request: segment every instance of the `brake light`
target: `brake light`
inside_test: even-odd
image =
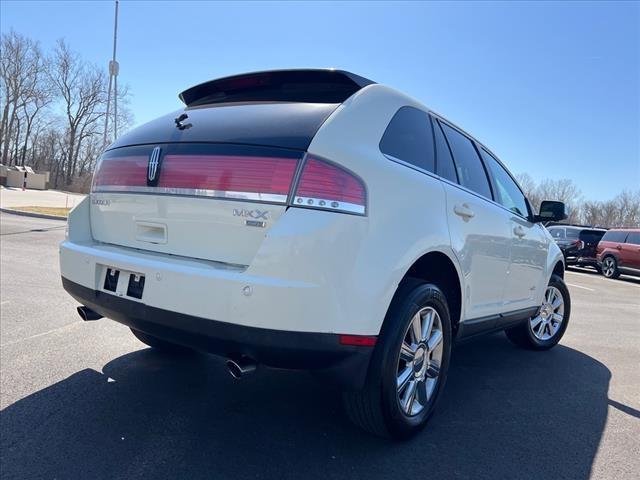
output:
[[[211,155],[168,155],[164,158],[158,187],[169,190],[174,189],[192,189],[198,191],[226,193],[222,196],[281,202],[285,202],[289,193],[298,160],[291,158],[239,156]]]
[[[146,177],[148,158],[147,156],[123,156],[115,158],[101,160],[96,169],[93,180],[92,191],[123,190],[127,187],[137,186],[138,187],[146,186]]]
[[[294,197],[293,204],[297,206],[359,214],[364,215],[366,210],[366,191],[363,182],[356,176],[350,172],[332,163],[313,157],[308,157],[303,168]]]
[[[575,243],[575,246],[579,249],[584,249],[585,247],[585,243],[583,241],[579,240],[578,239]]]
[[[197,154],[173,154],[169,153],[162,160],[157,184],[153,186],[147,184],[147,173],[149,157],[145,155],[132,155],[106,158],[100,161],[93,179],[92,192],[100,192],[150,193],[231,198],[286,203],[292,184],[298,162],[298,158],[264,156]]]

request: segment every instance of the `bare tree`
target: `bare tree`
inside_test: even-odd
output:
[[[83,141],[89,137],[98,134],[99,123],[104,116],[104,112],[106,76],[103,72],[81,60],[77,55],[71,51],[64,41],[60,39],[54,53],[50,73],[50,78],[60,96],[64,111],[64,116],[66,123],[67,149],[67,155],[64,161],[64,176],[66,185],[71,183],[73,174],[76,170],[79,155]]]
[[[582,196],[576,185],[569,179],[544,180],[538,184],[526,173],[515,176],[536,212],[542,200],[559,200],[569,205],[569,217],[565,222],[570,223],[578,223],[586,225],[605,227],[635,227],[640,226],[640,190],[634,191],[624,191],[617,195],[614,199],[606,201],[582,201]]]
[[[0,83],[2,114],[0,121],[0,162],[11,164],[17,162],[21,135],[28,141],[34,120],[47,102],[46,95],[43,96],[45,85],[43,81],[43,75],[46,65],[46,60],[36,42],[13,31],[2,35],[0,53]],[[27,114],[26,121],[20,118]],[[34,110],[33,105],[38,105]]]

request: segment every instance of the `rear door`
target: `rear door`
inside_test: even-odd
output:
[[[511,245],[510,222],[508,217],[502,209],[491,202],[492,192],[486,173],[474,145],[470,139],[450,125],[436,121],[436,128],[442,127],[448,145],[455,161],[456,175],[460,184],[456,185],[452,182],[444,182],[447,201],[447,211],[452,247],[462,268],[465,279],[465,290],[463,294],[466,304],[466,319],[480,319],[478,328],[489,328],[497,321],[495,315],[503,311],[503,298],[510,256]],[[445,138],[437,134],[435,142]],[[439,155],[436,162],[440,163],[444,160]]]
[[[505,291],[505,310],[512,311],[527,308],[536,304],[541,289],[545,287],[543,283],[548,251],[548,240],[542,226],[531,222],[531,214],[525,197],[515,181],[508,172],[496,158],[483,148],[478,146],[491,177],[494,190],[495,201],[501,205],[510,219],[511,255],[508,280]],[[565,235],[570,236],[568,227]]]
[[[636,270],[640,270],[640,232],[629,232],[625,242],[621,244],[620,259],[620,266],[622,266]]]

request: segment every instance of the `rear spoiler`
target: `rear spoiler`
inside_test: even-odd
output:
[[[346,71],[329,69],[304,69],[302,70],[281,70],[249,73],[216,79],[191,87],[179,94],[180,100],[187,106],[194,106],[221,103],[256,102],[292,102],[315,103],[341,103],[359,90],[375,82],[365,78]]]

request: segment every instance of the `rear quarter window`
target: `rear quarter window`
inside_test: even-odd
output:
[[[566,230],[566,238],[569,239],[575,239],[575,240],[579,239],[580,230],[568,228]]]
[[[626,243],[634,244],[636,245],[640,245],[640,232],[630,232],[626,241]]]
[[[380,149],[382,153],[394,159],[400,160],[427,171],[434,173],[435,157],[433,134],[431,122],[427,113],[412,107],[407,106],[399,109],[391,120],[380,142]]]

